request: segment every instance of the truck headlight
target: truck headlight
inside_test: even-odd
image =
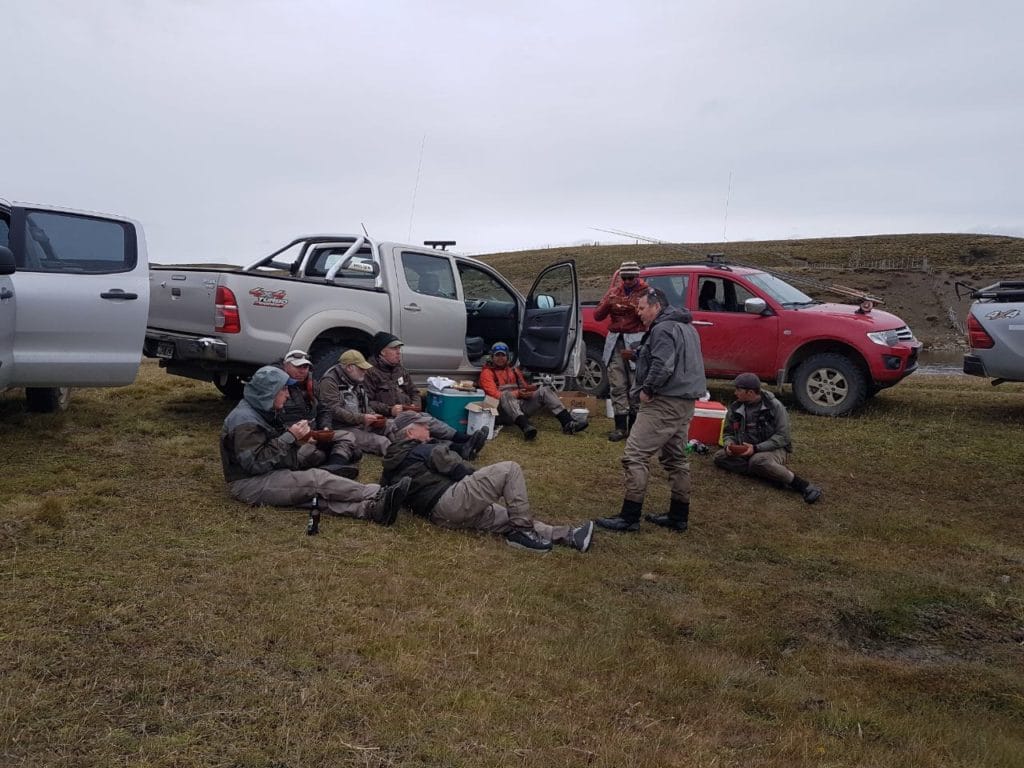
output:
[[[869,340],[878,345],[889,347],[895,346],[899,341],[899,336],[896,329],[891,330],[872,332],[866,334]]]

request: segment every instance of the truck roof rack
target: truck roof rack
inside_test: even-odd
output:
[[[962,298],[961,288],[965,289],[964,293],[973,299],[988,299],[998,302],[1019,301],[1024,300],[1024,281],[1017,280],[1001,281],[985,287],[977,288],[959,280],[954,283],[955,291],[958,299]]]
[[[444,251],[446,250],[448,246],[456,246],[456,240],[424,240],[423,244],[436,250],[438,249]]]

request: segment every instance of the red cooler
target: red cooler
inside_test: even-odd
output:
[[[716,446],[721,445],[725,418],[727,410],[725,405],[712,401],[696,401],[694,416],[689,427],[688,438],[698,440],[708,446]]]

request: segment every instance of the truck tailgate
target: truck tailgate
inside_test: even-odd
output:
[[[216,291],[220,270],[183,269],[165,266],[150,269],[150,303],[148,327],[185,333],[210,334],[214,332]]]

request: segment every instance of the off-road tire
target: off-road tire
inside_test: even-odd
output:
[[[54,413],[66,410],[70,399],[70,387],[48,387],[46,388],[25,388],[26,406],[29,411],[37,413]]]
[[[341,355],[352,347],[349,345],[325,345],[314,348],[311,358],[313,362],[312,373],[315,381],[319,381],[330,368],[337,364]]]
[[[244,383],[241,377],[236,375],[229,375],[222,380],[219,376],[215,376],[213,380],[213,384],[224,397],[225,399],[237,402],[242,399],[244,391]]]
[[[580,373],[576,378],[576,389],[588,395],[600,398],[606,397],[608,393],[608,380],[607,369],[603,361],[603,345],[589,342],[586,346],[585,356]]]
[[[811,356],[801,363],[796,370],[793,382],[794,395],[801,408],[814,415],[829,416],[845,416],[861,406],[867,400],[867,386],[865,377],[858,365],[845,356],[835,353],[820,353]]]

